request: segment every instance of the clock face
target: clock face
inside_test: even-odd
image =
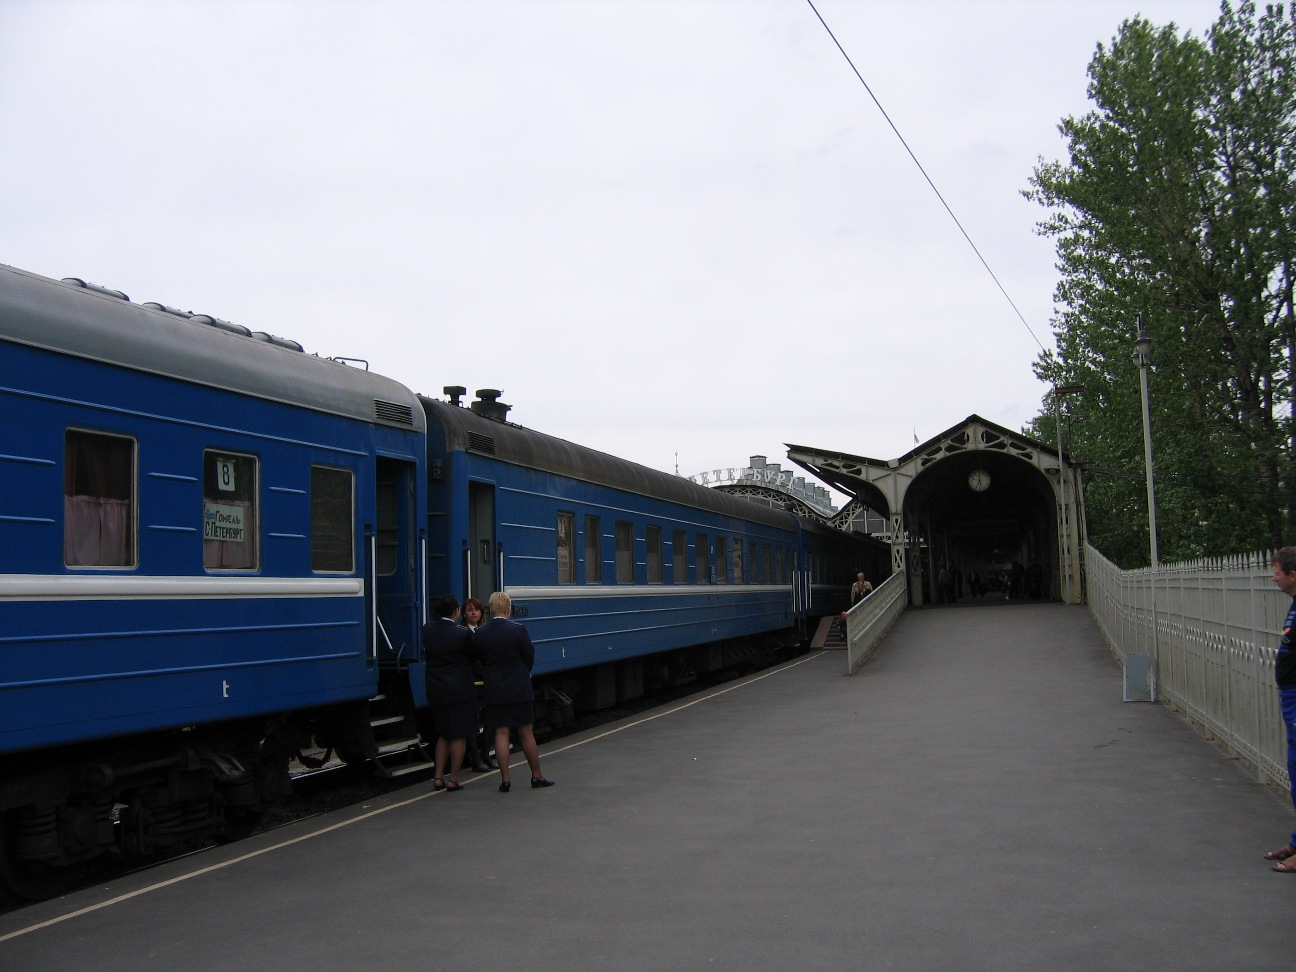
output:
[[[991,481],[989,473],[982,469],[977,469],[970,473],[968,479],[968,484],[971,489],[978,492],[983,492],[989,488]]]

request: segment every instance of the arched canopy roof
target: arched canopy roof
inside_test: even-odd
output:
[[[1054,477],[1059,467],[1057,450],[1048,444],[972,414],[962,421],[894,459],[882,459],[786,443],[789,459],[838,491],[855,497],[866,506],[877,511],[891,511],[893,492],[894,482],[898,477],[907,483],[942,462],[942,479],[968,473],[979,464],[994,463],[1003,474],[1025,473],[1008,459],[1020,460]]]

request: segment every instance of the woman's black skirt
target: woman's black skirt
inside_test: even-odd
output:
[[[485,708],[485,723],[488,729],[508,727],[513,727],[535,724],[534,705],[531,701],[518,703],[488,704]]]
[[[439,737],[447,740],[464,739],[476,735],[478,728],[478,707],[475,701],[456,703],[434,703],[432,707],[433,720]]]

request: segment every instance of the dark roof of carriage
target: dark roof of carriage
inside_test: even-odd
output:
[[[0,264],[0,339],[136,370],[365,421],[422,430],[425,419],[413,393],[394,380],[290,347],[295,342],[235,332],[201,319],[133,303],[123,295],[77,282],[58,281]]]
[[[420,395],[430,426],[439,425],[445,432],[447,451],[461,451],[490,456],[504,462],[588,482],[605,485],[640,495],[762,523],[782,529],[795,529],[797,518],[790,513],[699,485],[689,480],[514,424],[483,417],[470,409]]]

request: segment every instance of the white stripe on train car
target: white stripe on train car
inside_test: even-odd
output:
[[[361,578],[302,578],[158,576],[86,575],[10,575],[0,575],[0,601],[194,599],[363,597],[365,581]]]
[[[559,599],[680,596],[762,594],[790,595],[792,585],[717,584],[695,585],[682,585],[662,584],[658,585],[626,584],[622,585],[599,585],[541,586],[525,587],[509,585],[505,590],[513,601]]]

